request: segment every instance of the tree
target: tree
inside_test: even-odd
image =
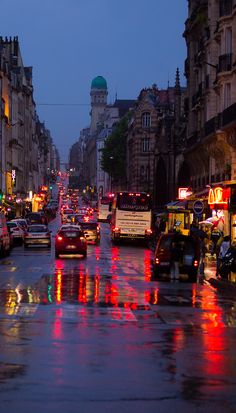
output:
[[[112,133],[106,140],[104,144],[104,148],[102,150],[101,165],[102,169],[110,175],[114,181],[122,180],[123,181],[126,177],[126,144],[128,125],[128,118],[124,117],[116,124]]]

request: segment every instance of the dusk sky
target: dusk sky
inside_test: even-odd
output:
[[[108,103],[113,103],[116,95],[120,99],[136,99],[141,89],[156,83],[159,89],[166,88],[169,80],[170,86],[174,86],[176,67],[180,68],[181,86],[185,86],[184,69],[184,61],[186,57],[185,41],[182,36],[187,15],[187,0],[18,0],[0,0],[1,7],[0,26],[0,36],[18,36],[24,65],[33,67],[34,97],[40,119],[50,131],[55,144],[59,151],[62,162],[67,162],[71,145],[77,141],[81,129],[90,124],[90,88],[92,79],[98,75],[104,76],[108,85]]]

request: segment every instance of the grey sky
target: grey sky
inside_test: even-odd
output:
[[[10,0],[0,0],[1,7],[0,24],[0,36],[18,36],[23,60],[25,66],[33,66],[34,95],[40,120],[44,122],[50,130],[54,141],[59,150],[63,162],[67,161],[70,146],[77,140],[81,129],[89,125],[90,97],[90,87],[92,79],[98,75],[104,76],[108,84],[108,102],[114,102],[116,92],[119,99],[135,99],[142,88],[156,83],[159,88],[166,88],[169,79],[170,85],[174,85],[176,68],[180,67],[181,83],[186,84],[183,73],[186,54],[185,42],[182,36],[187,15],[187,0]],[[40,103],[78,103],[82,106],[41,106]]]

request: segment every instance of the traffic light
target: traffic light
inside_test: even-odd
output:
[[[52,185],[50,185],[49,189],[52,190]]]
[[[0,202],[2,202],[3,196],[1,189],[0,192]]]

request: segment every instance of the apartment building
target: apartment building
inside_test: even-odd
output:
[[[188,110],[188,116],[186,140],[183,146],[184,154],[178,173],[184,173],[190,186],[197,192],[209,185],[236,179],[236,0],[190,0],[188,18],[186,22],[184,35],[187,47],[187,58],[185,64],[185,72],[187,80],[187,95],[186,106]]]

